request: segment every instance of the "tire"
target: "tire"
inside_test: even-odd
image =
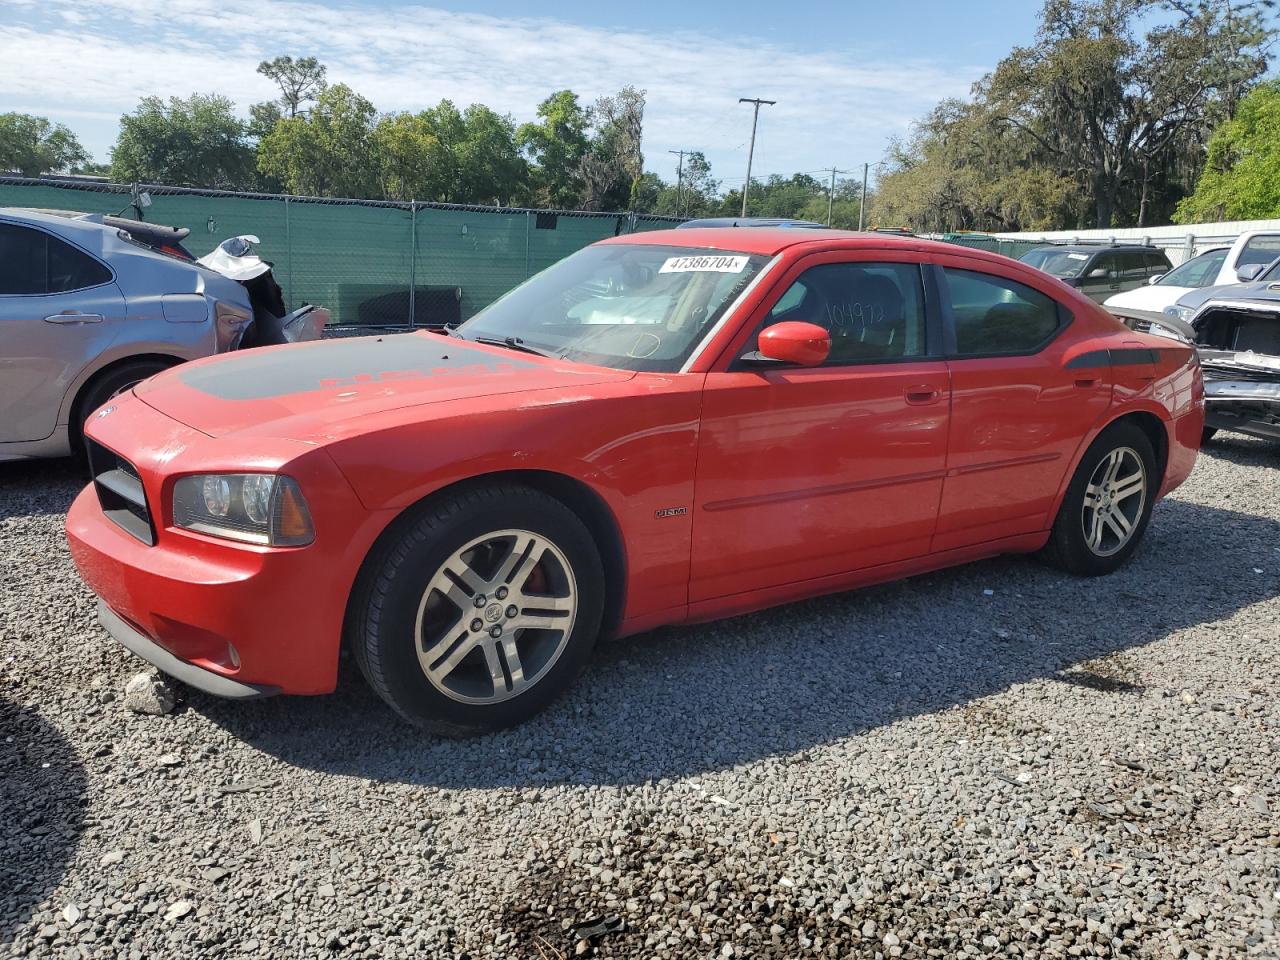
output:
[[[83,450],[83,428],[88,417],[114,397],[151,376],[166,369],[171,365],[161,360],[137,360],[123,363],[98,374],[78,400],[72,416],[73,445],[76,450]]]
[[[1202,429],[1201,440],[1201,446],[1207,445],[1214,437],[1218,431],[1218,428],[1206,427]]]
[[[1054,524],[1046,551],[1049,560],[1068,572],[1080,576],[1097,576],[1110,573],[1122,566],[1137,548],[1148,525],[1155,495],[1161,483],[1154,451],[1146,434],[1134,424],[1119,421],[1105,429],[1087,450],[1072,479]],[[1134,480],[1141,466],[1141,484]],[[1101,488],[1101,502],[1092,488]],[[1100,519],[1110,513],[1112,520]],[[1117,469],[1107,473],[1113,463]]]
[[[348,616],[348,640],[363,675],[374,691],[405,719],[428,731],[454,736],[482,733],[518,724],[544,709],[570,685],[588,660],[601,628],[606,584],[598,549],[583,522],[562,502],[539,491],[513,484],[495,484],[462,491],[411,510],[380,539],[355,590]]]

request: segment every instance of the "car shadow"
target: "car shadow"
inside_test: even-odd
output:
[[[60,883],[77,846],[87,802],[86,774],[68,740],[40,715],[0,695],[0,943],[9,943],[29,919],[32,912]]]
[[[1087,663],[1156,641],[1182,628],[1219,619],[1280,593],[1279,522],[1251,515],[1176,501],[1160,503],[1146,541],[1127,567],[1107,578],[1076,579],[1024,557],[1001,558],[869,589],[817,599],[713,624],[661,630],[604,647],[570,692],[541,716],[512,730],[456,742],[419,733],[391,713],[348,668],[334,696],[232,703],[192,692],[190,706],[268,754],[302,768],[387,781],[460,788],[556,784],[632,784],[717,770],[769,756],[790,754],[919,714],[941,711],[1037,678],[1054,678],[1110,696],[1141,689],[1141,680]],[[1259,575],[1243,544],[1270,555],[1269,572]]]
[[[75,458],[45,460],[15,461],[0,463],[0,493],[19,488],[24,492],[22,497],[0,496],[0,521],[17,516],[32,516],[65,513],[78,493],[89,481],[88,471],[83,462]]]
[[[1244,466],[1280,466],[1280,442],[1266,440],[1224,430],[1219,432],[1210,442],[1201,447],[1201,454],[1207,456]]]

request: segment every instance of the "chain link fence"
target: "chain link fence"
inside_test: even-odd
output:
[[[646,215],[463,206],[409,202],[340,200],[226,192],[143,185],[152,203],[142,212],[145,220],[191,230],[184,244],[199,258],[230,236],[249,234],[259,237],[258,253],[272,265],[290,306],[313,303],[330,308],[334,325],[375,325],[442,324],[466,319],[533,274],[573,252],[605,237],[675,226],[679,219]],[[137,217],[132,186],[92,182],[0,177],[0,207],[44,208]]]

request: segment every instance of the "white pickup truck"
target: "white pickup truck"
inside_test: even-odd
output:
[[[1228,247],[1212,249],[1188,260],[1161,276],[1153,277],[1147,285],[1117,294],[1104,301],[1104,306],[1160,312],[1171,306],[1187,293],[1196,289],[1251,281],[1280,255],[1280,231],[1250,231],[1242,234]]]

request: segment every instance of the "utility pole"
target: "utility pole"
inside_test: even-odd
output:
[[[826,224],[829,228],[832,222],[833,202],[836,173],[848,173],[852,171],[840,170],[833,166],[830,170],[830,180],[828,204],[828,212]]]
[[[667,150],[669,154],[678,155],[678,165],[677,196],[677,210],[682,210],[681,198],[682,200],[682,176],[683,158],[686,153],[692,151],[680,150]]]
[[[739,103],[750,103],[754,104],[753,122],[748,159],[746,180],[743,187],[742,199],[741,216],[745,218],[747,211],[747,202],[751,176],[751,172],[759,110],[761,105],[773,105],[777,102],[756,98],[740,98]]]
[[[859,223],[858,228],[860,232],[864,229],[864,220],[866,200],[869,165],[868,163],[864,163],[861,195],[859,213]]]

